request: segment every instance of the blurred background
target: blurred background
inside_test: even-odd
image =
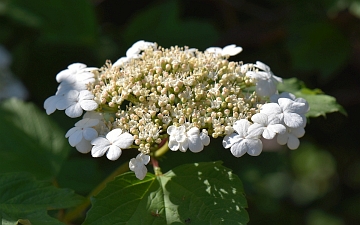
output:
[[[50,1],[36,0],[0,0],[0,100],[14,96],[34,103],[42,110],[44,100],[56,92],[57,85],[55,75],[73,62],[81,62],[93,67],[101,67],[107,58],[114,62],[125,54],[126,50],[136,41],[141,40],[155,42],[164,47],[185,45],[203,50],[212,46],[223,47],[231,43],[240,46],[245,50],[230,60],[248,62],[262,61],[270,66],[275,75],[285,78],[295,77],[304,81],[309,88],[319,88],[327,94],[334,96],[347,112],[348,116],[337,113],[328,114],[324,117],[310,118],[299,149],[294,151],[267,143],[264,152],[258,157],[243,156],[235,159],[229,151],[222,149],[221,142],[213,140],[212,145],[199,154],[175,152],[169,152],[160,163],[163,173],[182,163],[221,160],[239,176],[243,182],[249,205],[250,225],[294,224],[321,225],[331,225],[360,224],[360,149],[359,145],[360,107],[360,0],[247,0],[54,0]],[[125,152],[117,162],[110,162],[106,159],[92,159],[90,155],[81,155],[74,148],[58,177],[60,187],[69,187],[85,195],[110,172],[123,162],[135,156],[136,152]],[[68,119],[63,112],[57,112],[50,116],[67,132],[77,120]]]

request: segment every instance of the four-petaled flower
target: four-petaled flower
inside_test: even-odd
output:
[[[91,153],[93,157],[101,157],[107,152],[106,156],[110,160],[117,160],[120,156],[122,152],[122,149],[126,149],[130,147],[132,144],[134,140],[134,138],[131,134],[126,132],[124,134],[121,129],[117,128],[118,129],[114,129],[107,134],[106,138],[102,137],[99,137],[91,141],[91,144],[94,145],[91,150]]]
[[[66,134],[65,137],[68,138],[69,143],[72,147],[76,147],[77,150],[82,153],[86,153],[90,152],[91,148],[91,146],[90,142],[98,136],[98,132],[92,127],[96,126],[99,122],[99,121],[100,120],[96,119],[85,118],[75,123],[75,127],[71,128]]]
[[[75,90],[70,90],[72,91],[67,92],[61,100],[56,103],[56,107],[60,110],[62,110],[66,109],[65,112],[66,115],[72,118],[78,117],[82,115],[83,111],[84,110],[88,111],[92,111],[96,109],[99,105],[93,100],[94,96],[90,91],[86,90],[79,91]]]
[[[130,170],[135,172],[136,177],[141,180],[143,180],[146,175],[147,171],[146,165],[148,164],[150,160],[150,156],[142,153],[139,154],[135,157],[137,158],[132,158],[129,162],[129,166]]]
[[[252,156],[257,156],[261,153],[262,149],[262,143],[259,139],[259,135],[248,134],[248,129],[250,125],[249,121],[245,119],[241,119],[237,121],[236,121],[233,127],[236,132],[225,136],[223,140],[223,147],[226,148],[230,148],[232,154],[236,157],[240,157],[246,153],[247,153]]]

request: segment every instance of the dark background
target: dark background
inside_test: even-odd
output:
[[[42,1],[6,0],[0,2],[0,42],[12,55],[12,71],[25,85],[29,92],[28,101],[33,102],[41,108],[45,99],[55,93],[57,85],[55,75],[73,62],[81,62],[93,67],[101,67],[107,58],[114,61],[125,55],[126,50],[137,40],[156,42],[165,48],[174,45],[195,47],[202,51],[211,46],[223,47],[231,43],[243,47],[243,52],[231,59],[235,61],[254,62],[258,60],[269,65],[275,75],[285,78],[295,77],[304,81],[309,88],[318,88],[337,99],[347,112],[348,116],[337,113],[328,114],[324,117],[310,118],[300,148],[294,151],[276,147],[269,143],[259,157],[244,156],[236,159],[216,141],[212,139],[212,146],[198,154],[189,153],[169,152],[160,164],[164,172],[179,164],[200,161],[221,160],[238,174],[244,184],[249,205],[250,224],[289,224],[330,225],[360,224],[360,151],[359,144],[360,62],[360,1],[322,0],[290,0],[286,1],[254,0],[250,1],[234,0],[121,0],[62,0]],[[119,162],[110,162],[105,159],[93,159],[88,155],[82,155],[74,150],[58,179],[61,186],[73,188],[80,194],[86,194],[112,170],[137,153],[124,153]],[[76,121],[68,118],[60,111],[51,116],[64,128],[64,134]],[[68,175],[75,167],[78,172]]]

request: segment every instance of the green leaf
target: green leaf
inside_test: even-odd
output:
[[[125,32],[124,38],[126,43],[130,45],[138,40],[142,40],[156,42],[161,46],[168,47],[176,45],[181,46],[195,46],[200,49],[209,47],[211,45],[216,41],[218,34],[212,24],[206,22],[195,20],[181,20],[179,14],[179,6],[175,0],[170,0],[150,8],[138,14],[129,24]]]
[[[0,162],[0,173],[5,172],[26,171],[32,173],[38,178],[50,178],[55,176],[59,171],[63,162],[67,156],[70,149],[69,145],[64,137],[64,132],[54,123],[50,119],[45,113],[40,111],[36,106],[30,103],[25,103],[20,100],[14,99],[4,101],[0,105],[0,136],[3,137],[0,143],[0,159],[7,159]]]
[[[327,114],[325,113],[339,112],[345,115],[348,115],[344,109],[341,105],[337,103],[335,98],[331,96],[323,94],[323,92],[319,89],[313,89],[313,90],[306,88],[303,82],[298,80],[295,78],[291,78],[289,79],[283,79],[283,83],[278,85],[278,90],[281,92],[289,92],[293,94],[297,97],[306,99],[308,102],[310,107],[310,111],[305,115],[308,117],[313,117],[324,116]]]
[[[25,173],[4,173],[0,175],[0,217],[3,224],[16,224],[20,219],[24,222],[28,221],[32,224],[63,224],[58,221],[47,214],[47,210],[61,209],[75,206],[83,201],[83,197],[75,194],[72,190],[66,189],[60,189],[53,186],[50,183],[36,180],[31,174]]]
[[[105,189],[96,196],[92,198],[92,207],[88,212],[84,224],[198,224],[235,224],[239,225],[248,223],[248,215],[245,209],[247,205],[242,184],[239,178],[227,168],[221,165],[221,162],[209,162],[207,163],[198,163],[183,165],[176,168],[160,176],[156,176],[152,174],[148,173],[144,180],[138,180],[133,173],[127,173],[116,177],[114,181],[108,183]]]
[[[33,0],[29,1],[17,0],[8,0],[8,2],[4,4],[0,13],[5,15],[14,20],[24,25],[41,31],[40,40],[60,44],[87,45],[91,45],[95,43],[95,38],[97,34],[97,24],[92,6],[88,0],[77,0],[75,5],[72,0],[52,0],[51,3],[41,0]]]

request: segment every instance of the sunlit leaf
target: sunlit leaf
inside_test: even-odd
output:
[[[72,190],[66,189],[60,189],[53,186],[47,182],[35,180],[33,176],[27,173],[2,173],[0,176],[0,217],[3,224],[16,224],[21,220],[25,224],[29,223],[42,225],[49,224],[63,224],[51,217],[47,214],[47,210],[61,209],[75,206],[80,203],[83,199],[82,197],[75,194]]]
[[[4,172],[27,171],[39,178],[50,178],[55,176],[60,169],[61,165],[67,156],[70,148],[64,136],[64,132],[54,123],[50,119],[45,113],[40,111],[36,106],[30,103],[25,103],[20,100],[14,99],[4,101],[0,105],[0,136],[2,137],[0,143],[0,173]]]
[[[138,180],[133,173],[127,173],[119,176],[113,181],[109,183],[104,190],[92,199],[93,206],[88,212],[84,224],[205,224],[235,224],[239,225],[248,223],[248,216],[245,209],[247,205],[242,184],[238,177],[228,169],[222,166],[220,162],[214,162],[212,163],[199,163],[183,165],[176,168],[160,176],[155,176],[148,173],[144,180]]]

